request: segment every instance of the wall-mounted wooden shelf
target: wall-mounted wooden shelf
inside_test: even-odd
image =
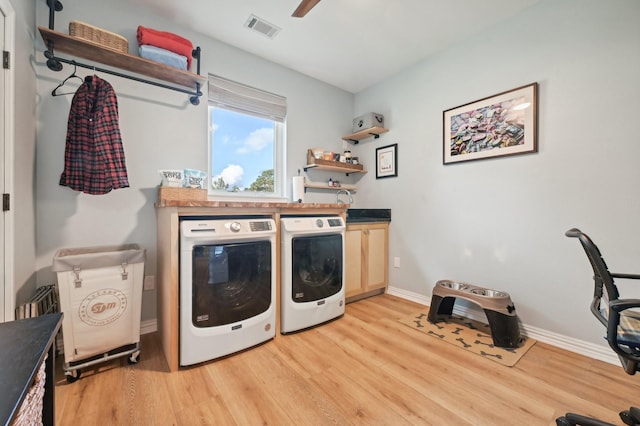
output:
[[[317,170],[330,171],[344,173],[348,175],[351,173],[366,173],[362,164],[352,164],[326,160],[316,159],[313,155],[312,151],[308,149],[307,156],[307,163],[304,167],[305,173],[309,169],[315,168]]]
[[[343,136],[342,139],[353,143],[358,144],[360,140],[372,137],[376,139],[379,138],[380,134],[384,133],[389,131],[389,129],[380,127],[374,127],[367,129],[348,135]]]
[[[137,56],[117,51],[94,42],[62,33],[40,26],[39,31],[45,43],[50,50],[44,54],[51,59],[76,65],[75,61],[61,58],[47,56],[48,52],[55,50],[145,76],[191,89],[189,91],[140,79],[114,72],[110,73],[123,77],[190,94],[197,98],[202,95],[200,88],[208,79],[204,76],[175,68]],[[91,69],[92,67],[88,65],[77,63],[77,65]]]
[[[348,175],[351,173],[366,173],[366,171],[362,169],[355,169],[349,168],[341,165],[344,164],[339,162],[326,161],[326,163],[336,163],[334,164],[324,164],[314,163],[305,165],[304,167],[305,173],[309,169],[315,168],[317,170],[330,171],[344,173]],[[315,160],[320,161],[324,162],[324,160]]]
[[[328,186],[328,183],[305,183],[304,187],[312,189],[330,190],[337,191],[342,190],[357,191],[357,186],[350,184],[341,184],[337,187]]]

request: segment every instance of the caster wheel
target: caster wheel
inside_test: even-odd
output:
[[[138,355],[133,355],[127,358],[128,364],[133,365],[133,364],[137,364],[139,360],[140,356],[140,354],[136,354]]]
[[[74,370],[67,374],[66,373],[66,378],[68,383],[73,383],[80,378],[81,374],[81,370]]]
[[[640,424],[640,410],[632,406],[631,409],[620,412],[619,415],[621,419],[625,425],[636,426]]]

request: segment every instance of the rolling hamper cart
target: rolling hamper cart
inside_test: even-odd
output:
[[[144,273],[145,250],[135,243],[126,245],[62,249],[57,251],[54,257],[52,270],[57,273],[60,307],[64,315],[62,324],[65,362],[63,368],[68,381],[73,382],[80,377],[81,369],[96,364],[118,357],[129,356],[128,361],[132,364],[138,362],[140,351],[140,331],[142,288]]]

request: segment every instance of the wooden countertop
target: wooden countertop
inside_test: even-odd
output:
[[[349,204],[337,203],[300,203],[278,202],[255,201],[203,200],[159,200],[156,204],[156,208],[171,207],[189,207],[212,208],[237,208],[242,209],[249,208],[272,209],[312,210],[315,209],[330,209],[347,210],[350,206]]]

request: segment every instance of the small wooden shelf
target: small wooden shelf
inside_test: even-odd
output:
[[[344,173],[348,175],[351,173],[365,173],[368,171],[361,169],[354,169],[343,166],[338,162],[326,161],[326,163],[336,163],[334,164],[324,164],[314,163],[305,165],[304,167],[305,173],[309,169],[315,168],[317,170],[330,171]],[[322,160],[315,160],[320,161],[325,162]]]
[[[65,34],[39,26],[39,31],[46,45],[52,43],[55,50],[125,70],[182,86],[193,88],[198,84],[203,84],[207,81],[207,77],[185,71],[137,56],[117,51],[91,41]]]
[[[329,184],[325,183],[305,183],[304,187],[313,189],[331,190],[335,191],[342,190],[356,191],[357,190],[357,186],[356,185],[348,184],[343,184],[341,183],[339,187],[332,187],[327,185]]]
[[[362,164],[352,164],[326,160],[316,159],[313,155],[312,151],[308,149],[307,154],[307,163],[304,167],[305,172],[312,168],[319,170],[338,172],[345,173],[348,175],[351,173],[367,173]]]
[[[370,137],[374,137],[375,139],[379,138],[379,135],[389,131],[389,129],[380,127],[374,127],[367,129],[348,135],[342,137],[343,140],[353,142],[354,144],[358,144],[360,140],[365,139]]]

